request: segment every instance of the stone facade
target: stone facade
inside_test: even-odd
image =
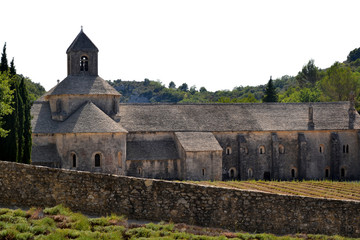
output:
[[[176,223],[184,223],[210,227],[219,227],[237,231],[262,232],[268,232],[276,234],[288,234],[305,233],[333,235],[337,234],[352,237],[360,237],[360,202],[310,198],[306,197],[271,194],[253,191],[249,191],[197,185],[185,183],[129,177],[100,173],[94,173],[27,165],[0,161],[0,206],[37,207],[53,206],[59,204],[63,204],[75,211],[79,211],[93,215],[103,215],[114,213],[134,219],[144,219],[154,221],[172,221]]]
[[[32,164],[81,170],[94,171],[149,178],[202,180],[255,179],[333,179],[360,180],[360,125],[359,116],[354,107],[354,98],[349,102],[315,103],[184,104],[119,104],[120,94],[98,75],[98,49],[85,34],[82,30],[66,52],[68,56],[68,76],[36,102],[32,106],[33,147]]]

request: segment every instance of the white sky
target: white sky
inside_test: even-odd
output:
[[[123,0],[83,1],[65,0],[59,1],[21,0],[1,1],[0,52],[6,41],[8,62],[14,57],[18,73],[28,76],[35,82],[39,82],[48,90],[55,85],[57,79],[63,80],[66,76],[66,50],[80,31],[80,27],[84,25],[84,31],[99,49],[99,75],[106,80],[133,80],[142,81],[146,78],[160,81],[167,86],[171,80],[178,86],[185,82],[190,86],[195,85],[198,89],[203,86],[212,91],[224,89],[232,89],[237,86],[253,86],[267,83],[271,74],[273,79],[286,75],[295,75],[309,59],[314,59],[317,66],[325,69],[337,61],[344,61],[351,50],[360,47],[359,13],[360,1],[342,0],[335,1],[327,0],[184,0]]]

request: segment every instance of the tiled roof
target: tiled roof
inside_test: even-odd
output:
[[[32,121],[31,119],[32,131],[34,133],[55,133],[58,127],[61,122],[56,121],[52,120],[51,116],[50,105],[48,101],[35,101],[31,109]]]
[[[71,51],[94,51],[98,52],[99,51],[97,47],[92,42],[83,31],[82,29],[80,32],[72,43],[67,50],[66,53],[68,53]]]
[[[84,104],[67,119],[63,122],[55,121],[51,119],[51,116],[49,102],[34,102],[31,113],[33,116],[32,123],[33,133],[114,133],[121,132],[125,133],[127,132],[120,124],[116,122],[107,115],[94,104],[90,102]]]
[[[244,104],[120,104],[119,111],[121,125],[130,132],[143,131],[167,131],[180,132],[184,131],[197,132],[252,131],[285,131],[294,130],[303,131],[308,129],[308,123],[309,103],[246,103]],[[348,108],[349,110],[349,102],[331,102],[327,103],[310,103],[313,107],[313,119],[315,126],[315,130],[335,130],[348,129],[349,123]],[[354,127],[356,129],[360,129],[359,116],[357,112]]]
[[[111,126],[116,124],[130,132],[154,132],[158,131],[185,132],[214,132],[257,131],[306,131],[308,128],[308,123],[309,103],[249,103],[245,104],[120,104],[119,111],[120,123],[115,122],[99,109],[104,115],[112,121]],[[349,102],[332,102],[328,103],[312,103],[313,111],[313,119],[315,126],[315,130],[339,130],[348,129],[349,125],[349,116],[348,114]],[[35,102],[32,108],[32,124],[34,133],[53,133],[58,132],[62,123],[51,120],[50,108],[48,102]],[[354,128],[360,129],[359,114],[356,112]],[[87,124],[92,118],[84,116],[79,124]],[[102,128],[101,124],[96,124],[93,128]],[[77,120],[73,119],[75,125]],[[69,133],[72,130],[68,128]]]
[[[96,106],[96,105],[89,101],[82,106],[76,111],[67,119],[61,123],[56,131],[58,133],[97,133],[122,132],[126,133],[127,131]]]
[[[100,94],[117,95],[121,94],[113,88],[110,84],[98,76],[90,76],[84,75],[82,76],[68,76],[62,81],[54,87],[48,95],[52,95],[75,94]]]
[[[212,133],[208,132],[176,132],[175,135],[178,140],[185,151],[189,152],[208,151],[221,151],[223,150],[216,139]]]

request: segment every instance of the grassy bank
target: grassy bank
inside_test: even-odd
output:
[[[182,224],[165,223],[153,224],[155,223],[143,224],[129,224],[125,218],[114,215],[97,218],[89,218],[79,213],[73,213],[69,209],[60,205],[55,207],[42,209],[35,208],[25,211],[19,209],[13,210],[5,208],[0,208],[0,240],[9,240],[16,239],[21,240],[44,239],[128,239],[203,239],[241,239],[245,240],[256,239],[262,240],[269,239],[322,239],[320,240],[332,239],[337,240],[350,239],[338,236],[331,236],[302,234],[290,235],[281,237],[270,234],[264,234],[236,233],[227,231],[222,229],[204,228]]]

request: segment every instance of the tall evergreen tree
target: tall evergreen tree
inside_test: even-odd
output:
[[[17,83],[17,90],[15,94],[17,94],[18,102],[17,108],[18,120],[18,125],[17,129],[13,129],[18,131],[18,135],[17,133],[18,139],[18,150],[17,148],[18,154],[17,153],[18,158],[17,161],[20,162],[22,161],[24,148],[24,131],[25,115],[24,111],[25,99],[23,100],[22,94],[23,90],[25,87],[23,82],[22,79],[19,85],[19,77],[16,77]]]
[[[264,96],[262,100],[264,102],[277,102],[278,100],[278,96],[276,90],[276,89],[273,84],[272,78],[270,76],[270,80],[269,80],[267,85],[265,89]]]
[[[2,55],[1,57],[0,68],[0,72],[8,71],[9,68],[7,59],[6,50],[6,44],[5,42],[3,49]]]
[[[12,76],[16,75],[16,69],[14,63],[14,58],[13,58],[10,64],[10,75]]]
[[[32,142],[31,117],[30,111],[31,109],[31,105],[30,100],[27,89],[25,83],[25,79],[22,77],[20,85],[20,95],[22,99],[24,105],[23,106],[24,115],[23,130],[23,142],[24,140],[22,154],[21,158],[19,158],[19,161],[23,163],[30,163],[31,155]]]
[[[5,43],[1,57],[0,72],[6,72],[10,78],[10,87],[13,97],[11,107],[13,109],[12,113],[3,117],[3,129],[9,130],[8,135],[4,138],[0,138],[0,160],[12,161],[26,163],[30,163],[32,141],[31,132],[31,120],[30,111],[31,105],[24,78],[17,75],[13,57],[9,68],[7,61],[6,50],[6,43]]]

